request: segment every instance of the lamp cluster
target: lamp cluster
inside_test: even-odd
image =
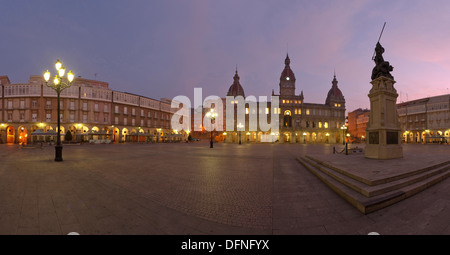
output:
[[[56,67],[57,72],[53,80],[53,85],[58,87],[62,87],[61,90],[68,86],[62,82],[62,78],[64,77],[65,73],[66,70],[64,66],[60,61],[59,59],[58,59],[55,64],[55,69]],[[44,74],[44,78],[46,82],[49,87],[48,82],[50,80],[51,74],[48,69]],[[69,81],[69,85],[73,80],[74,78],[74,74],[70,70],[67,74],[67,80]]]

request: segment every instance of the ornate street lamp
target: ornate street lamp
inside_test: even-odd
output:
[[[214,119],[215,121],[215,117],[219,116],[217,115],[219,114],[215,112],[213,108],[209,111],[211,112],[206,113],[206,115],[209,119],[210,117],[211,123],[211,133],[210,148],[213,148],[213,134],[212,123]]]
[[[239,144],[241,144],[241,130],[239,129],[242,129],[244,127],[240,122],[237,126],[239,134]]]
[[[346,127],[344,123],[340,128],[343,130],[343,144],[344,146],[346,144],[345,139],[346,141],[345,133],[347,129],[347,125]]]
[[[57,143],[55,147],[55,161],[63,161],[62,156],[62,148],[60,134],[60,93],[65,89],[71,86],[71,84],[74,79],[74,75],[71,70],[67,73],[67,77],[68,83],[63,82],[64,75],[66,70],[62,63],[58,59],[55,64],[55,67],[57,71],[56,75],[54,76],[53,83],[49,85],[48,81],[50,80],[51,73],[47,70],[44,74],[44,78],[47,86],[55,90],[57,94],[57,123],[58,127],[57,138]]]

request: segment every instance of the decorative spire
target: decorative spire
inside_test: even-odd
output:
[[[332,82],[333,88],[338,86],[337,85],[338,82],[336,78],[336,74],[334,70],[334,77]]]
[[[235,74],[233,78],[235,82],[238,82],[240,78],[238,74],[237,65],[236,66]]]
[[[288,55],[288,53],[285,60],[285,65],[288,66],[290,65],[290,59]]]

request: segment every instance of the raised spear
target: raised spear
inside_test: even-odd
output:
[[[377,42],[378,44],[380,40],[384,30],[386,23],[385,21],[382,29],[378,40]],[[374,60],[376,52],[374,50],[374,53],[372,59],[373,60]]]

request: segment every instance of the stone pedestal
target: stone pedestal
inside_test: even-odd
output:
[[[395,81],[391,79],[381,76],[371,82],[372,88],[369,93],[370,103],[370,116],[366,131],[367,141],[365,151],[365,157],[375,159],[387,159],[402,158],[403,156],[401,142],[402,141],[400,124],[398,118],[396,103],[398,95],[394,85]]]

